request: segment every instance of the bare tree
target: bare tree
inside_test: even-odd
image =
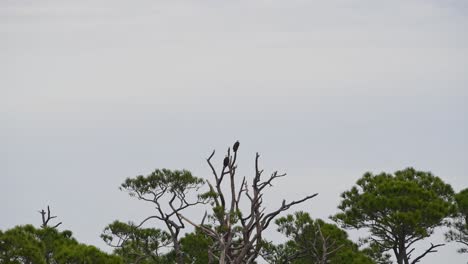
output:
[[[58,216],[51,216],[50,208],[51,207],[47,206],[47,214],[46,211],[43,209],[42,209],[38,212],[41,214],[42,222],[41,228],[44,228],[49,227],[48,225],[50,220],[55,218]],[[62,222],[59,222],[59,223],[53,226],[51,226],[53,228],[57,228],[60,224],[61,226]]]
[[[201,223],[197,224],[184,216],[180,215],[183,219],[201,230],[213,239],[214,243],[209,253],[210,257],[210,263],[220,262],[220,264],[231,263],[252,263],[258,256],[263,243],[263,231],[267,229],[273,219],[279,214],[287,210],[292,206],[306,201],[316,196],[317,194],[313,194],[296,201],[288,202],[285,199],[280,206],[275,210],[267,213],[263,203],[263,195],[267,186],[272,186],[272,182],[276,179],[287,175],[274,172],[265,180],[261,179],[263,171],[259,167],[259,154],[257,153],[255,159],[255,174],[252,180],[252,184],[249,186],[244,176],[239,187],[236,183],[235,177],[237,168],[237,156],[239,144],[237,141],[233,147],[233,153],[229,148],[223,162],[221,170],[217,172],[211,161],[215,153],[215,151],[207,158],[207,162],[211,170],[215,180],[215,185],[208,182],[212,199],[213,211],[211,219],[215,224],[212,228],[205,224],[206,214]],[[247,213],[244,215],[241,210],[241,201],[243,197],[246,201]],[[227,182],[227,193],[223,188],[223,182]]]

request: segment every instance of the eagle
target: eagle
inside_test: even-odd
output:
[[[238,149],[240,144],[239,141],[236,141],[233,146],[233,151],[236,152],[237,152]]]

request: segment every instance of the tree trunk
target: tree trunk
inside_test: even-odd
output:
[[[396,261],[397,259],[397,264],[404,264],[404,260],[402,259],[404,259],[402,253],[400,249],[400,247],[394,246],[393,249],[395,255]]]
[[[400,264],[404,264],[402,256],[399,254],[397,256],[397,263]]]
[[[406,248],[404,243],[404,239],[402,239],[398,246],[398,253],[397,260],[398,264],[409,264],[409,260],[407,255]]]
[[[183,255],[181,251],[179,242],[177,237],[173,237],[174,251],[175,249],[176,256],[176,260],[177,264],[184,264],[184,262]]]
[[[225,255],[225,250],[223,249],[220,254],[219,260],[219,264],[223,264],[227,263],[225,261],[225,257],[226,253]]]

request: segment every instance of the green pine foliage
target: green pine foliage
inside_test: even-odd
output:
[[[363,228],[368,229],[371,235],[368,239],[379,246],[384,250],[389,250],[394,253],[398,263],[416,263],[434,249],[442,245],[431,245],[425,252],[418,256],[411,256],[414,243],[427,238],[432,234],[435,228],[443,225],[445,219],[454,213],[453,188],[429,172],[416,171],[413,167],[407,169],[395,172],[394,174],[382,173],[375,175],[371,173],[367,173],[349,190],[342,194],[342,200],[338,208],[342,211],[333,218],[344,227],[359,229]]]
[[[120,257],[108,254],[101,251],[95,247],[79,243],[72,237],[72,233],[69,231],[60,232],[54,228],[49,227],[37,229],[31,225],[18,226],[0,233],[0,263],[11,264],[53,264],[57,263],[76,264],[90,264],[94,263],[111,264],[124,263]]]
[[[114,248],[114,253],[122,258],[125,263],[133,263],[146,264],[155,263],[166,263],[167,256],[165,256],[164,248],[168,246],[171,242],[171,238],[169,234],[159,229],[151,228],[138,228],[132,223],[124,223],[119,221],[115,221],[106,227],[100,237],[110,246]]]
[[[271,243],[267,243],[262,254],[269,263],[318,264],[374,264],[375,262],[367,255],[363,252],[359,250],[358,245],[349,240],[347,233],[334,224],[327,223],[320,219],[313,220],[308,213],[302,212],[297,212],[275,220],[275,222],[278,226],[278,231],[286,236],[288,240],[286,243],[276,246]]]

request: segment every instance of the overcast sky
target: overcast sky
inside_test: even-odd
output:
[[[236,139],[241,141],[239,171],[251,177],[255,152],[262,153],[262,164],[267,173],[277,169],[288,173],[288,178],[279,180],[270,194],[268,204],[273,209],[283,198],[294,199],[319,191],[318,197],[291,210],[305,210],[315,217],[326,218],[336,212],[340,193],[351,187],[364,172],[391,172],[411,166],[419,170],[431,171],[452,185],[456,191],[468,187],[468,2],[463,0],[325,1],[274,0],[198,1],[160,0],[96,0],[78,1],[0,0],[0,230],[20,224],[41,224],[38,210],[49,205],[63,223],[61,228],[72,230],[79,241],[92,244],[108,251],[98,234],[114,219],[138,221],[151,214],[152,208],[117,190],[125,178],[148,173],[156,168],[187,169],[202,177],[211,177],[204,159],[216,148],[219,162],[227,149]],[[465,263],[466,259],[455,252],[457,245],[450,245],[424,259],[424,263]],[[421,244],[425,246],[443,239],[439,234]]]

